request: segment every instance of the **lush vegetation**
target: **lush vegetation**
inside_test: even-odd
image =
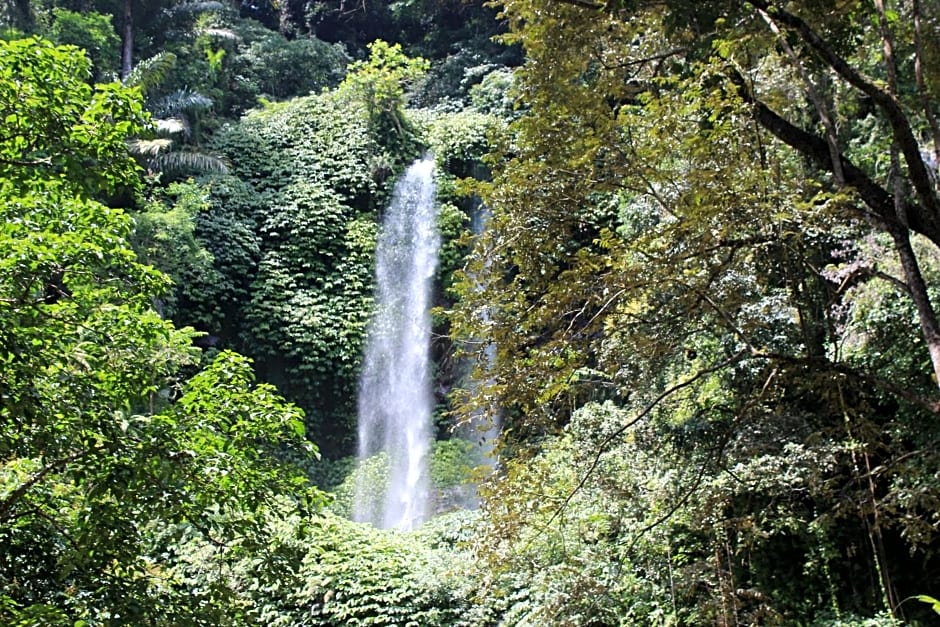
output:
[[[920,593],[935,594],[938,495],[936,313],[937,241],[935,67],[937,14],[917,3],[820,5],[809,3],[595,3],[510,0],[502,4],[528,60],[517,74],[519,98],[527,105],[484,193],[494,217],[462,289],[460,325],[466,334],[491,337],[498,358],[485,363],[490,395],[467,395],[465,411],[500,407],[511,429],[504,444],[512,458],[490,496],[492,567],[519,559],[548,589],[540,616],[564,624],[631,622],[698,624],[798,624],[878,614],[906,620],[927,620],[928,610],[904,600]]]
[[[2,466],[0,496],[2,587],[0,618],[5,624],[154,623],[183,620],[193,608],[160,553],[161,536],[192,535],[220,545],[259,538],[257,519],[268,509],[272,494],[292,494],[285,511],[305,511],[322,499],[296,465],[284,463],[287,455],[309,458],[315,450],[303,437],[302,412],[282,400],[268,384],[257,384],[247,359],[224,351],[192,375],[200,360],[192,328],[177,328],[157,314],[152,304],[168,287],[167,277],[139,261],[128,243],[133,224],[128,213],[101,201],[137,185],[137,166],[127,153],[126,138],[141,131],[144,119],[139,92],[114,84],[89,86],[89,63],[80,51],[29,38],[0,44],[0,106],[7,129],[0,149],[3,264],[0,304],[3,338],[0,403]]]
[[[12,625],[398,625],[474,627],[492,625],[927,625],[937,619],[940,513],[940,324],[937,320],[940,244],[940,9],[918,0],[858,2],[503,0],[493,7],[477,2],[216,2],[104,0],[13,0],[0,7],[0,244],[0,623]],[[408,164],[427,150],[436,156],[442,244],[434,312],[435,442],[431,466],[436,517],[415,533],[384,532],[347,521],[354,485],[379,490],[387,480],[387,459],[354,460],[355,400],[365,330],[372,308],[374,245],[392,184]],[[479,448],[459,436],[487,419],[503,422],[496,471],[488,475]]]

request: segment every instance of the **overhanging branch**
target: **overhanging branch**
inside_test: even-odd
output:
[[[940,205],[929,174],[920,153],[920,146],[898,99],[890,92],[880,87],[871,79],[854,68],[827,43],[820,35],[798,16],[770,3],[766,0],[749,0],[749,4],[767,13],[797,35],[814,50],[823,61],[850,84],[871,98],[885,116],[892,129],[894,138],[900,148],[906,163],[909,177],[921,206],[921,222],[931,222],[931,231],[940,231]],[[932,241],[940,245],[940,241],[931,237]]]

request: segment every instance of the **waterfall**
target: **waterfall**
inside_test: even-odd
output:
[[[496,462],[494,458],[494,445],[501,432],[500,417],[498,413],[493,413],[487,421],[477,416],[471,423],[476,435],[475,440],[481,448],[484,462],[492,470]],[[473,209],[471,227],[475,237],[480,238],[487,227],[487,223],[490,217],[489,209],[482,202],[478,202]],[[484,372],[489,373],[495,364],[497,347],[495,343],[487,342],[483,354]],[[485,328],[490,321],[490,309],[484,309],[480,315]],[[484,261],[485,269],[489,267],[488,259]],[[492,380],[483,382],[483,386],[491,384]]]
[[[477,479],[483,479],[495,470],[497,463],[495,446],[501,431],[500,416],[498,412],[491,413],[488,417],[484,417],[484,411],[480,409],[460,430],[461,437],[475,444],[477,449],[479,464],[476,470]],[[486,342],[481,358],[482,366],[483,380],[474,380],[470,372],[464,374],[464,384],[474,394],[481,394],[483,388],[493,382],[487,379],[496,359],[496,344],[491,342]],[[480,238],[486,229],[490,214],[486,205],[477,200],[471,210],[471,229],[475,238]],[[476,509],[480,505],[477,482],[465,485],[455,503],[466,509]],[[489,323],[490,315],[489,309],[483,309],[479,314],[484,327]],[[474,275],[472,278],[478,289],[482,289]]]
[[[380,232],[376,253],[376,311],[368,332],[358,399],[358,453],[360,462],[379,453],[387,455],[389,478],[385,494],[375,493],[375,483],[361,475],[357,483],[353,515],[355,520],[386,528],[411,529],[425,520],[429,493],[428,459],[431,437],[432,394],[430,390],[429,353],[431,324],[429,311],[432,285],[440,242],[436,224],[437,216],[432,160],[426,158],[414,162],[397,183]]]

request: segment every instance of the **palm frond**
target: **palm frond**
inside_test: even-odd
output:
[[[129,152],[133,155],[147,157],[156,156],[170,148],[174,140],[161,138],[151,139],[137,139],[128,140],[127,144]]]
[[[224,2],[211,1],[199,1],[183,2],[174,6],[165,9],[166,13],[171,15],[185,13],[201,13],[211,11],[219,11],[225,8]]]
[[[188,137],[191,129],[189,122],[183,117],[171,117],[169,118],[163,118],[155,119],[154,122],[158,133],[165,135],[181,135]]]
[[[140,61],[136,65],[124,80],[125,86],[138,86],[146,94],[151,89],[163,83],[176,66],[177,56],[171,52],[164,51]]]
[[[199,30],[199,33],[211,36],[216,38],[237,41],[242,38],[234,31],[230,29],[224,28],[210,27],[212,28],[203,28]]]
[[[190,171],[194,172],[224,174],[229,172],[228,166],[222,158],[204,153],[192,151],[174,151],[156,155],[149,163],[151,169],[166,172],[181,172]]]
[[[213,102],[210,98],[198,92],[188,89],[180,89],[149,104],[148,108],[155,117],[162,118],[178,117],[180,113],[189,110],[207,108],[212,106]]]

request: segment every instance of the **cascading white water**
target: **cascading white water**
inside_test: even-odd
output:
[[[461,437],[475,444],[479,463],[476,469],[476,479],[485,478],[497,468],[496,445],[501,430],[500,413],[490,406],[488,416],[484,416],[484,411],[474,414],[460,431]],[[472,394],[480,394],[483,388],[490,384],[489,374],[495,363],[497,346],[491,342],[486,342],[481,357],[480,371],[483,375],[482,379],[474,380],[469,372],[465,374],[464,385],[468,386]],[[454,499],[454,504],[466,509],[476,509],[480,504],[477,483],[470,483],[461,487],[461,491]],[[478,238],[483,234],[490,216],[488,208],[479,201],[472,209],[471,218],[472,233]],[[484,309],[479,312],[481,322],[485,328],[490,320],[489,309]],[[478,289],[482,289],[473,276]],[[488,262],[484,260],[484,267],[488,266]]]
[[[489,408],[491,413],[487,420],[476,418],[471,423],[476,435],[475,439],[483,454],[484,463],[492,469],[496,464],[494,446],[501,430],[499,412]],[[490,217],[489,209],[484,204],[480,203],[473,209],[471,227],[475,237],[479,238],[484,232]],[[495,343],[487,342],[482,356],[484,364],[483,371],[488,374],[495,364],[497,347]],[[488,326],[490,319],[490,309],[484,309],[479,313],[484,327]],[[487,258],[484,262],[484,269],[489,268],[489,262]],[[493,381],[487,381],[485,386]]]
[[[432,394],[430,390],[429,351],[431,326],[429,313],[432,282],[436,268],[440,238],[437,228],[437,212],[432,160],[425,158],[414,163],[397,183],[380,232],[376,253],[376,311],[368,332],[358,400],[358,453],[360,461],[382,452],[388,456],[389,482],[386,494],[371,493],[368,480],[360,475],[354,501],[354,520],[385,528],[412,529],[423,521],[427,514],[429,483],[427,466],[431,435]]]

